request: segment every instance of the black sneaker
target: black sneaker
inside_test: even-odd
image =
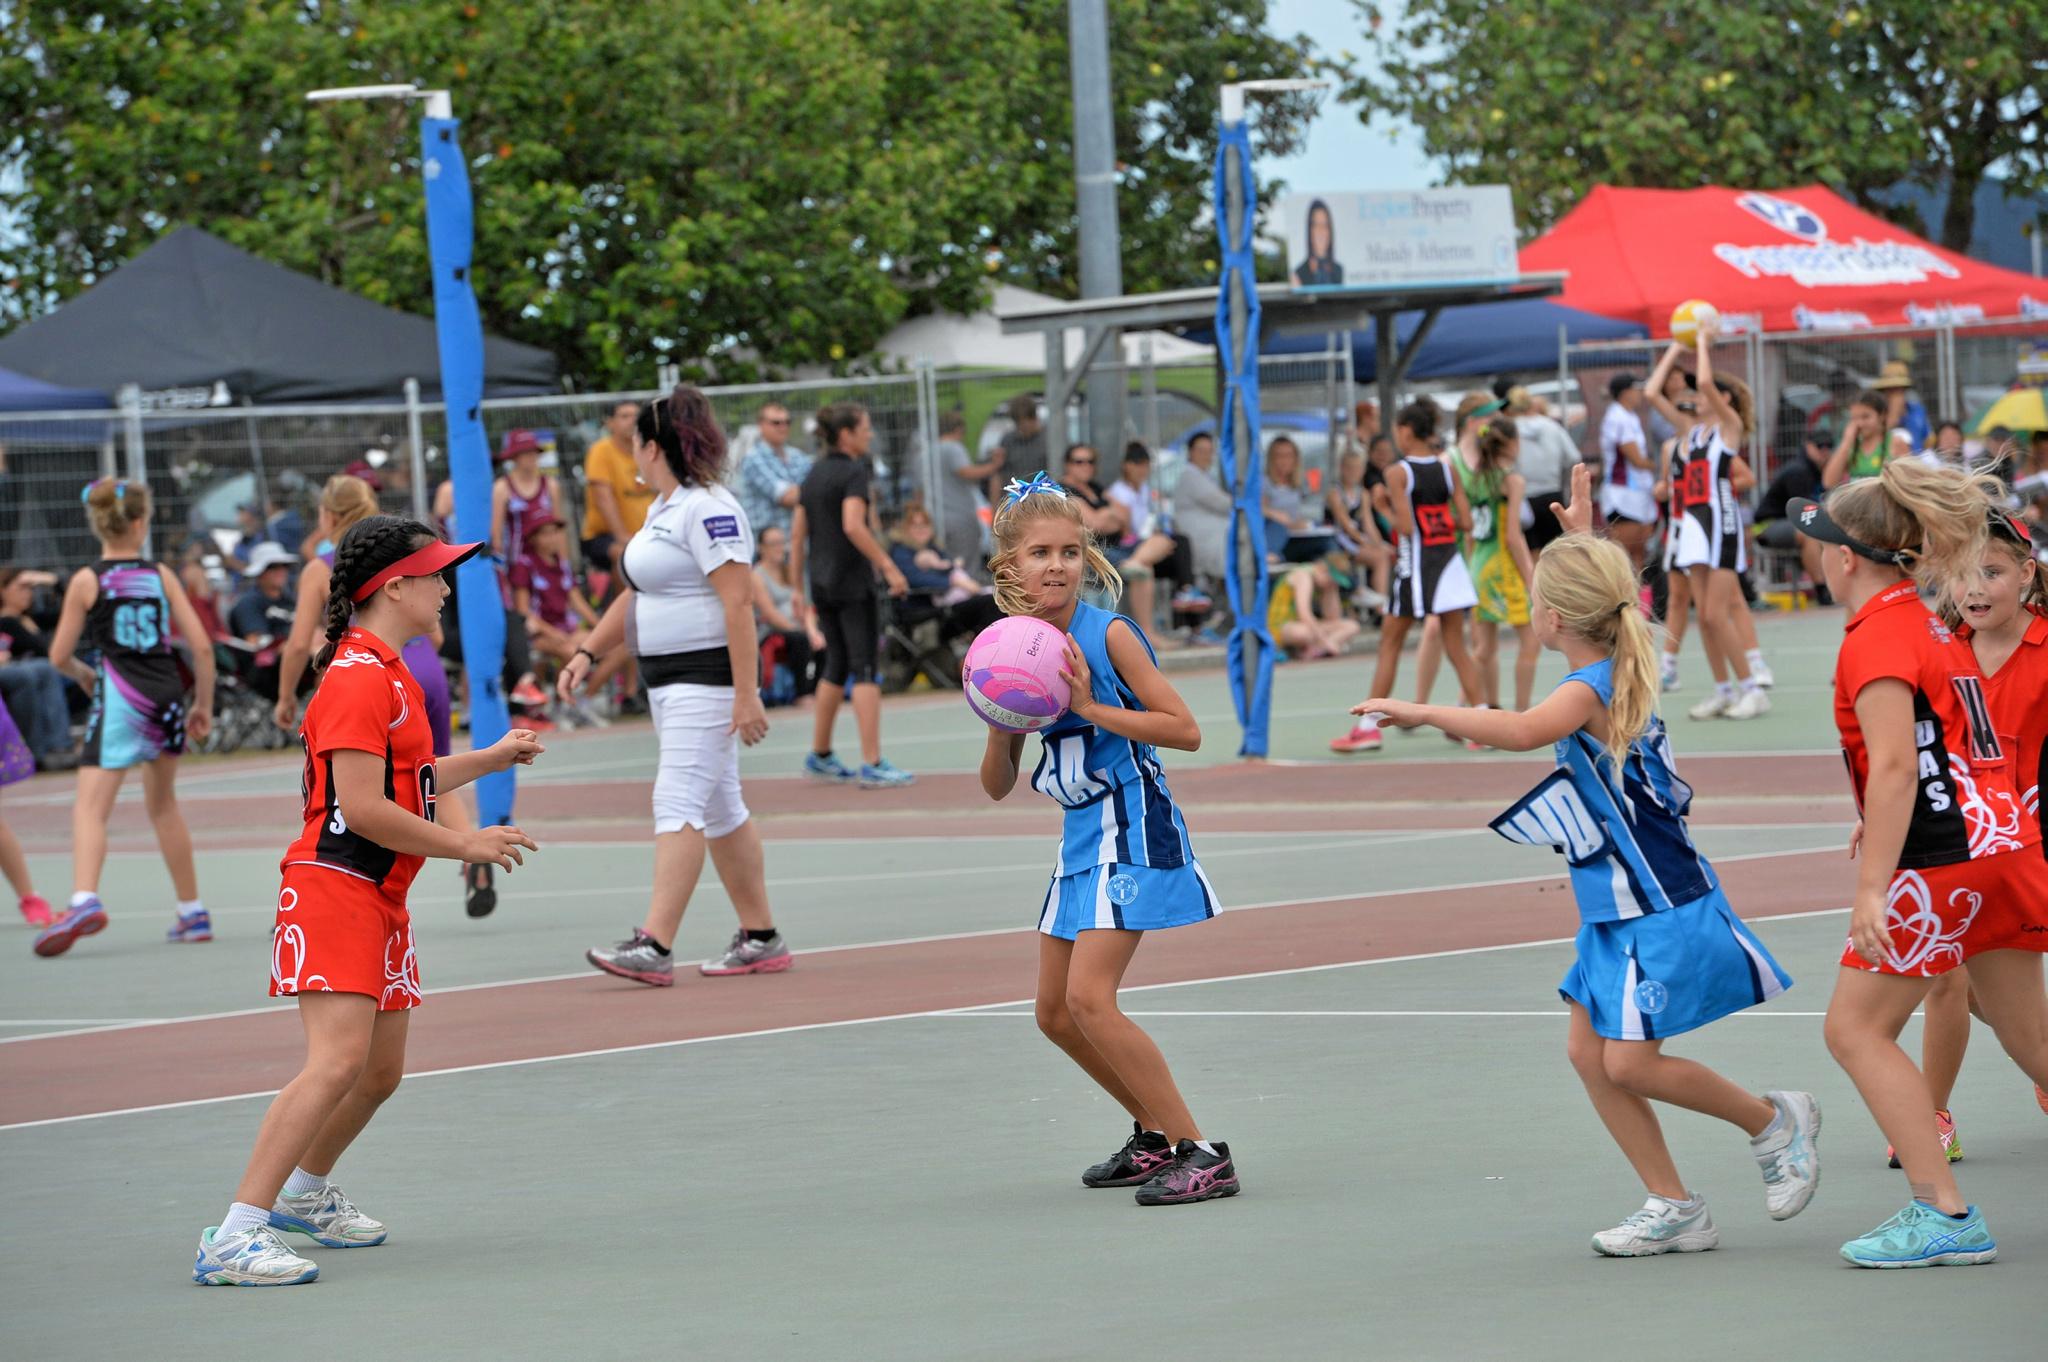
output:
[[[494,884],[494,867],[487,864],[466,864],[463,869],[465,889],[465,908],[469,917],[482,918],[494,912],[497,900]]]
[[[1173,1149],[1162,1133],[1145,1130],[1134,1121],[1134,1132],[1118,1152],[1109,1159],[1089,1167],[1082,1175],[1083,1186],[1094,1188],[1136,1186],[1149,1181],[1170,1164],[1174,1156]]]
[[[1206,1153],[1191,1140],[1183,1139],[1176,1148],[1171,1162],[1137,1190],[1135,1197],[1138,1205],[1166,1205],[1196,1202],[1237,1195],[1240,1186],[1227,1143],[1212,1142],[1215,1154]]]

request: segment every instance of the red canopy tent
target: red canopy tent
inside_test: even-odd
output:
[[[1757,192],[1717,186],[1681,191],[1597,187],[1548,233],[1519,251],[1524,271],[1569,270],[1561,302],[1582,310],[1643,324],[1656,336],[1668,336],[1672,310],[1685,299],[1702,298],[1719,308],[1727,330],[1836,331],[1897,324],[1928,326],[2014,317],[2048,318],[2048,281],[1988,265],[1942,249],[1856,207],[1823,186]]]

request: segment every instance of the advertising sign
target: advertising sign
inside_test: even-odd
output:
[[[1310,291],[1413,285],[1445,285],[1510,281],[1519,275],[1511,191],[1506,186],[1491,185],[1403,191],[1289,195],[1281,202],[1290,282],[1298,289]]]

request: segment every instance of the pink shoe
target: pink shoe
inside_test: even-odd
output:
[[[1332,751],[1345,754],[1380,750],[1383,744],[1382,731],[1376,723],[1367,722],[1355,727],[1344,736],[1331,741],[1329,745]]]
[[[38,928],[48,926],[53,919],[53,911],[48,901],[38,895],[30,894],[20,898],[19,907],[27,925]]]

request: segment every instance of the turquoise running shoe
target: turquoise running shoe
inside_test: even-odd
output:
[[[1852,1265],[1868,1268],[1914,1268],[1947,1265],[1971,1265],[1992,1262],[1998,1251],[1978,1207],[1970,1205],[1962,1219],[1954,1218],[1917,1199],[1871,1232],[1842,1246],[1841,1255]]]
[[[855,772],[832,755],[821,756],[814,752],[806,755],[803,770],[805,776],[830,783],[849,783],[855,780]]]
[[[901,788],[913,784],[916,778],[912,773],[902,770],[885,758],[875,763],[862,765],[858,779],[861,789]]]

